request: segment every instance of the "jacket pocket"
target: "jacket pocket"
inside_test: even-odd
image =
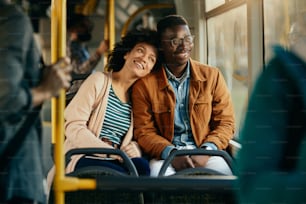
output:
[[[194,110],[195,114],[194,113],[195,120],[200,122],[204,124],[208,124],[211,117],[212,112],[212,101],[210,99],[205,97],[201,97],[195,102],[194,106]]]
[[[170,108],[163,104],[152,104],[152,110],[154,114],[160,114],[164,113],[171,112]]]
[[[152,109],[154,117],[154,120],[159,128],[161,130],[167,127],[172,124],[170,120],[171,116],[171,111],[170,107],[167,106],[163,104],[153,104]]]

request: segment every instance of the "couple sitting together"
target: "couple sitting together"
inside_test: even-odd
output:
[[[203,148],[209,150],[225,150],[234,134],[235,127],[233,106],[230,95],[224,79],[219,69],[202,64],[190,58],[194,37],[191,33],[187,22],[182,16],[170,15],[160,20],[157,25],[157,31],[142,30],[130,32],[117,43],[108,57],[107,72],[95,72],[86,79],[75,96],[65,110],[65,152],[77,148],[118,148],[127,154],[131,159],[140,175],[157,176],[164,161],[173,150]],[[203,167],[215,170],[228,175],[232,174],[231,170],[223,158],[215,156],[194,155],[175,157],[165,174],[170,175],[180,170],[188,168]],[[67,166],[66,173],[87,166],[106,166],[122,172],[127,172],[120,158],[113,157],[113,160],[106,160],[78,155],[74,155]],[[47,176],[52,180],[54,173],[54,167]]]

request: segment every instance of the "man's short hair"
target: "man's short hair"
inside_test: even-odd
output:
[[[168,15],[160,20],[157,24],[157,31],[159,34],[160,35],[168,28],[175,26],[182,25],[188,25],[188,24],[187,20],[183,17],[179,15]]]

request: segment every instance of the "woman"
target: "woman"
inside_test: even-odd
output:
[[[66,136],[65,147],[67,151],[73,148],[98,147],[109,148],[119,148],[127,154],[133,161],[140,175],[148,174],[149,168],[146,168],[146,160],[142,159],[140,150],[136,142],[132,141],[132,132],[133,134],[132,124],[130,96],[129,92],[130,88],[136,80],[150,73],[154,66],[156,65],[158,53],[157,48],[157,40],[155,31],[144,30],[142,31],[133,31],[129,33],[119,42],[115,46],[108,58],[107,69],[111,72],[107,73],[98,72],[91,75],[65,110],[65,134]],[[117,170],[124,171],[119,160],[107,161],[98,159],[76,156],[68,165],[67,170],[68,172],[80,167],[91,165],[109,165]]]
[[[120,149],[128,155],[132,160],[140,175],[149,175],[150,173],[148,162],[141,157],[141,151],[136,142],[132,141],[133,126],[133,122],[130,99],[130,89],[136,80],[149,74],[153,68],[159,66],[158,59],[158,47],[157,35],[155,31],[148,30],[136,31],[129,32],[120,42],[115,44],[115,47],[108,57],[108,61],[107,65],[108,73],[96,72],[89,76],[84,82],[76,95],[65,109],[65,130],[66,140],[64,145],[66,152],[72,149],[93,147],[98,148],[116,148]],[[66,169],[66,174],[85,166],[95,166],[100,165],[114,168],[122,172],[126,171],[119,159],[109,160],[102,160],[98,158],[89,158],[82,155],[73,156]],[[49,173],[48,178],[49,182],[54,172],[54,168]]]

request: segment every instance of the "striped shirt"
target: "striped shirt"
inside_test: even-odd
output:
[[[101,132],[100,133],[100,138],[106,138],[112,142],[116,144],[120,145],[123,138],[126,134],[130,126],[131,122],[131,104],[129,103],[122,103],[121,101],[116,95],[113,90],[112,86],[111,86],[108,100],[107,104],[106,113],[104,121]]]

